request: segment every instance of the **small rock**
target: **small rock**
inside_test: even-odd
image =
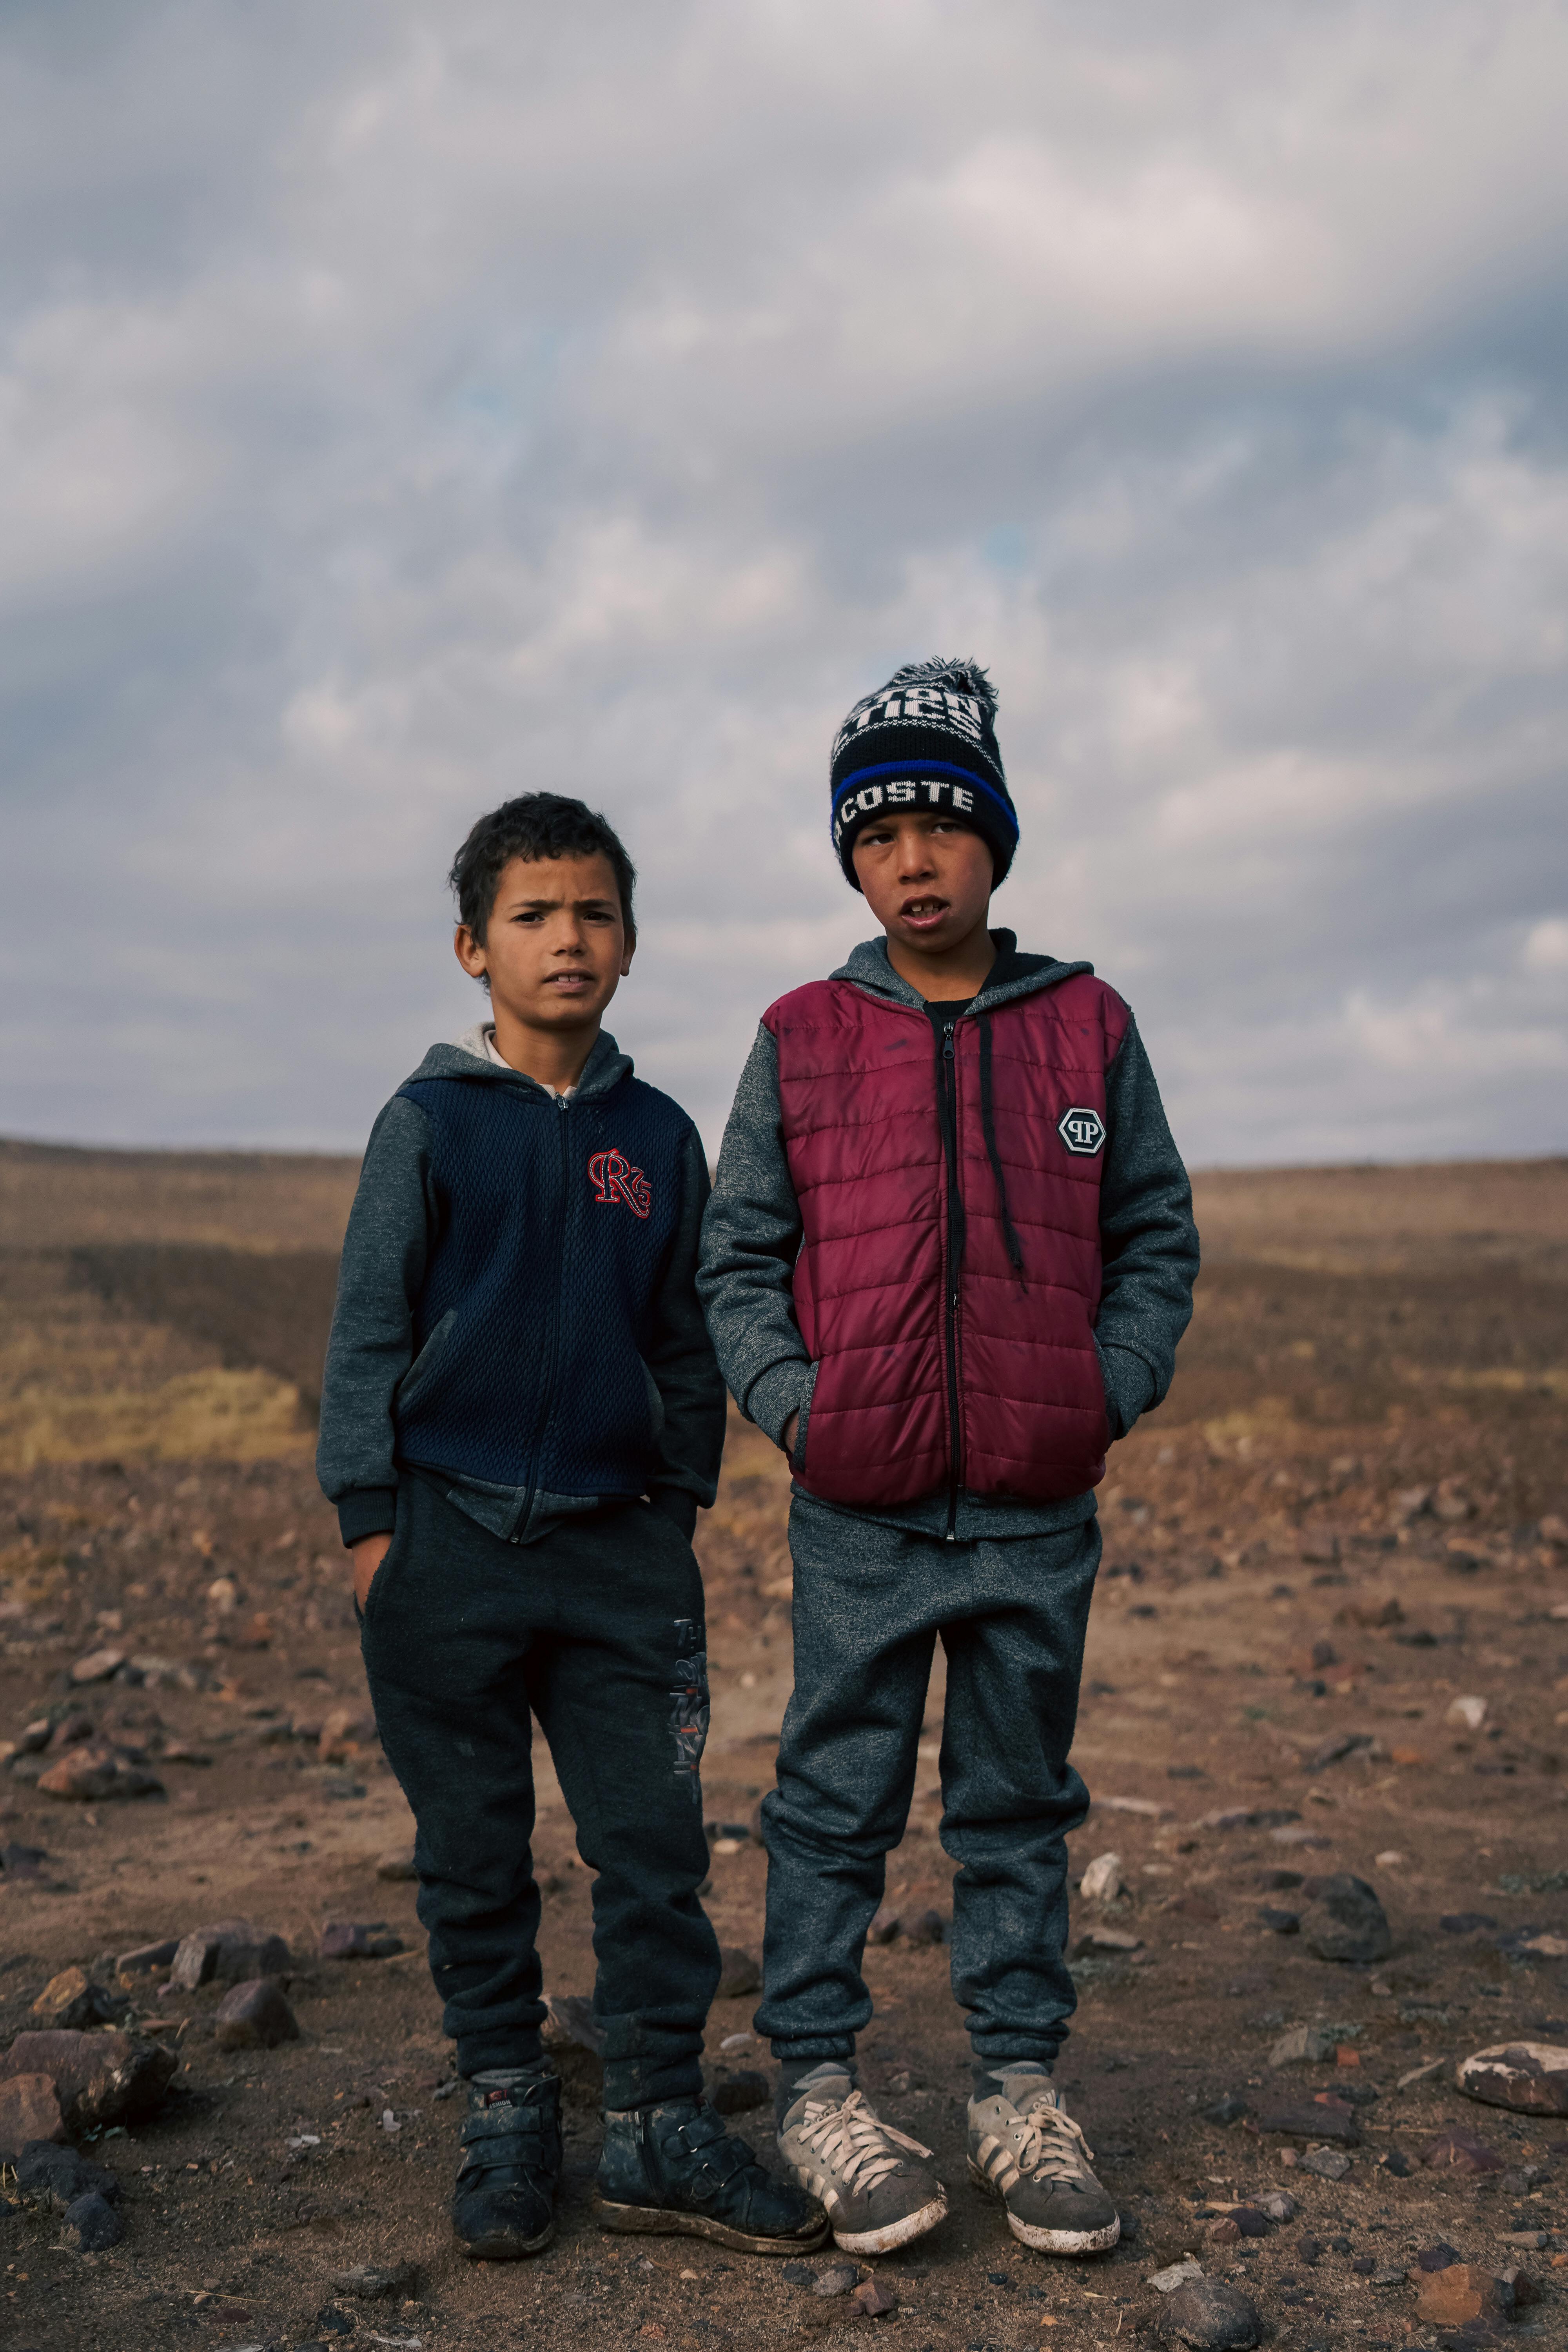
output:
[[[374,1716],[359,1707],[340,1706],[330,1711],[324,1718],[318,1744],[321,1761],[331,1763],[349,1761],[378,1742]]]
[[[939,1946],[945,1941],[951,1921],[932,1906],[919,1911],[900,1916],[900,1925],[902,1934],[910,1944],[923,1946]]]
[[[413,2262],[405,2261],[390,2265],[361,2265],[331,2273],[331,2283],[334,2292],[359,2299],[380,2300],[411,2294],[418,2281],[418,2265]]]
[[[1182,2262],[1166,2267],[1150,2275],[1147,2283],[1162,2294],[1169,2295],[1189,2282],[1203,2277],[1201,2265],[1189,2256]]]
[[[1303,1876],[1301,1873],[1285,1868],[1271,1868],[1257,1872],[1253,1883],[1259,1892],[1271,1893],[1294,1891],[1303,1885]]]
[[[605,2030],[595,2016],[590,1997],[545,1995],[547,2015],[542,2037],[547,2048],[580,2047],[595,2055],[603,2055],[605,2041]]]
[[[323,1960],[339,1961],[363,1958],[374,1959],[393,1957],[405,1948],[402,1938],[389,1931],[385,1923],[324,1922],[318,1939],[318,1957]]]
[[[416,1880],[417,1874],[412,1846],[392,1849],[379,1858],[375,1866],[377,1877],[384,1881],[407,1882]]]
[[[1321,2240],[1314,2234],[1306,2233],[1296,2242],[1296,2258],[1306,2266],[1315,2266],[1321,2258],[1323,2250]]]
[[[1142,1949],[1142,1939],[1130,1930],[1098,1926],[1079,1935],[1073,1948],[1073,1957],[1079,1957],[1094,1953],[1130,1953]]]
[[[107,1680],[125,1661],[125,1652],[105,1647],[88,1654],[77,1660],[69,1669],[69,1679],[73,1685],[85,1685]]]
[[[69,1748],[60,1759],[39,1776],[37,1786],[40,1793],[68,1801],[94,1802],[165,1793],[162,1781],[153,1774],[112,1748],[81,1745]]]
[[[1451,1727],[1474,1732],[1480,1729],[1486,1719],[1488,1703],[1484,1696],[1474,1695],[1464,1695],[1453,1698],[1446,1711],[1445,1721]]]
[[[123,1976],[150,1973],[172,1964],[179,1948],[179,1938],[170,1937],[136,1948],[119,1956],[115,1963],[117,1974]]]
[[[1226,2281],[1200,2277],[1187,2282],[1172,2292],[1159,2317],[1164,2336],[1202,2352],[1230,2352],[1230,2347],[1252,2347],[1261,2343],[1262,2328],[1258,2312],[1247,2297]]]
[[[1392,1936],[1385,1912],[1374,1890],[1364,1881],[1347,1874],[1337,1874],[1316,1882],[1315,1898],[1302,1917],[1301,1933],[1308,1947],[1318,1958],[1337,1962],[1365,1963],[1386,1959],[1392,1948]]]
[[[1336,2181],[1344,2179],[1351,2169],[1351,2158],[1339,2148],[1326,2146],[1311,2147],[1302,2153],[1299,2160],[1300,2168],[1330,2180]]]
[[[290,1957],[285,1937],[245,1919],[230,1919],[204,1925],[182,1938],[174,1955],[170,1982],[177,1990],[192,1990],[210,1980],[229,1983],[247,1981],[259,1976],[283,1976],[289,1968]]]
[[[1522,2309],[1542,2300],[1542,2292],[1540,2284],[1530,2274],[1516,2265],[1508,2265],[1497,2273],[1500,2286],[1511,2294],[1514,2310]],[[1542,2243],[1546,2242],[1542,2235]]]
[[[66,2128],[54,2081],[49,2074],[37,2071],[0,2081],[0,2164],[16,2164],[31,2143],[65,2141]]]
[[[1289,2222],[1300,2210],[1298,2201],[1286,2192],[1277,2191],[1268,2194],[1258,2200],[1258,2209],[1271,2221],[1282,2224]]]
[[[1272,1830],[1269,1834],[1272,1841],[1282,1845],[1301,1849],[1325,1849],[1331,1843],[1330,1839],[1302,1822]]]
[[[0,1849],[0,1866],[7,1885],[42,1881],[44,1874],[42,1865],[50,1858],[47,1850],[11,1842]]]
[[[1121,1855],[1114,1852],[1107,1852],[1092,1859],[1084,1871],[1079,1885],[1079,1894],[1085,1901],[1110,1903],[1122,1892],[1124,1884],[1124,1866]]]
[[[879,1909],[872,1918],[867,1935],[868,1944],[879,1947],[889,1944],[897,1936],[900,1930],[900,1921],[897,1914],[884,1907]]]
[[[1312,2098],[1266,2109],[1257,2119],[1259,2131],[1301,2139],[1333,2141],[1347,2147],[1360,2146],[1361,2136],[1352,2106],[1333,2095],[1322,2092]]]
[[[1416,2299],[1416,2314],[1422,2320],[1443,2326],[1461,2326],[1472,2320],[1505,2316],[1512,2310],[1512,2291],[1478,2263],[1456,2263],[1426,2276],[1422,2283]]]
[[[1458,2063],[1455,2078],[1458,2089],[1480,2102],[1525,2112],[1559,2116],[1568,2115],[1568,2047],[1537,2042],[1521,2042],[1493,2046],[1472,2053]]]
[[[791,2260],[783,2265],[780,2275],[784,2283],[792,2286],[803,2288],[815,2288],[816,2273],[814,2266],[803,2262]]]
[[[1418,2252],[1412,2275],[1424,2275],[1444,2270],[1464,2259],[1456,2249],[1440,2241],[1436,2245]]]
[[[1240,1828],[1275,1828],[1300,1822],[1300,1811],[1292,1808],[1269,1808],[1240,1807],[1213,1811],[1200,1817],[1197,1826],[1209,1831],[1226,1832]]]
[[[868,2317],[878,2317],[892,2313],[898,2306],[897,2294],[890,2284],[884,2284],[873,2277],[862,2281],[854,2292],[851,2300],[862,2315]]]
[[[1538,1525],[1537,1533],[1540,1539],[1560,1549],[1568,1548],[1568,1521],[1557,1514],[1549,1514],[1542,1518]]]
[[[1299,1912],[1271,1906],[1261,1906],[1256,1915],[1258,1924],[1266,1929],[1280,1936],[1293,1936],[1300,1932],[1301,1916]]]
[[[76,2132],[139,2120],[156,2110],[177,2064],[174,2051],[120,2031],[73,2032],[50,2030],[18,2033],[0,2065],[0,2081],[44,2074],[51,2078],[66,2126]],[[46,2127],[26,2137],[43,2138],[54,2137]]]
[[[759,1962],[753,1955],[741,1948],[721,1948],[721,1973],[717,1992],[717,1998],[731,1999],[742,1997],[759,1989],[762,1979]]]
[[[1222,2126],[1232,2125],[1244,2119],[1248,2112],[1248,2103],[1243,2095],[1235,2093],[1222,2095],[1201,2111],[1205,2120]]]
[[[219,2048],[233,2049],[252,2047],[269,2048],[300,2037],[294,2011],[275,1978],[260,1978],[233,1985],[219,2005],[215,2017],[215,2039]]]
[[[1498,1922],[1495,1916],[1473,1911],[1442,1915],[1438,1923],[1444,1932],[1454,1935],[1466,1935],[1496,1930]]]
[[[1422,2151],[1419,2161],[1423,2168],[1441,2171],[1453,2171],[1479,2176],[1503,2169],[1503,2159],[1484,2143],[1456,2126],[1441,2133]]]
[[[65,2211],[62,2228],[63,2242],[73,2251],[94,2253],[103,2252],[118,2243],[124,2233],[122,2221],[111,2204],[102,2195],[89,2192],[74,2200]]]
[[[742,2069],[719,2074],[708,2094],[710,2102],[717,2113],[726,2116],[744,2113],[766,2105],[771,2096],[771,2086],[767,2076],[756,2070]]]
[[[838,2263],[826,2265],[816,2272],[813,2284],[814,2293],[817,2297],[829,2298],[852,2293],[858,2284],[860,2276],[859,2265],[852,2263]]]
[[[1415,2168],[1406,2154],[1396,2146],[1392,2145],[1374,2158],[1373,2162],[1395,2179],[1410,2178]]]
[[[124,1997],[109,1992],[101,1986],[90,1981],[82,1969],[76,1967],[64,1970],[51,1979],[31,2007],[30,2013],[43,2023],[68,2030],[83,2028],[94,2023],[111,2022],[125,2014],[129,2006]]]
[[[1238,2243],[1243,2233],[1234,2216],[1224,2215],[1207,2225],[1205,2234],[1208,2242],[1217,2247]]]
[[[1336,2036],[1325,2028],[1302,2024],[1291,2028],[1278,2039],[1269,2051],[1268,2063],[1271,2069],[1280,2069],[1290,2065],[1324,2063],[1332,2055],[1336,2045]]]
[[[63,2212],[80,2197],[94,2193],[113,2204],[121,2200],[122,2187],[117,2176],[88,2159],[72,2147],[39,2141],[26,2145],[16,2161],[16,2186],[25,2202],[45,2210]]]

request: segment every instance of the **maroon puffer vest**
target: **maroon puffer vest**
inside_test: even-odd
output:
[[[1128,1009],[1105,983],[1083,972],[954,1025],[956,1173],[965,1228],[956,1282],[950,1286],[949,1181],[942,1141],[938,1049],[927,1013],[836,980],[809,984],[779,1000],[763,1017],[777,1044],[784,1139],[805,1229],[793,1290],[801,1332],[817,1367],[798,1483],[823,1500],[874,1508],[910,1501],[950,1485],[973,1493],[1050,1500],[1079,1495],[1100,1481],[1109,1431],[1093,1328],[1102,1284],[1099,1219],[1107,1071],[1125,1033]],[[981,1024],[990,1024],[993,1129],[1023,1272],[1016,1272],[981,1112]]]

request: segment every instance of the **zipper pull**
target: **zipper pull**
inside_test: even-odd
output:
[[[954,1023],[949,1022],[944,1024],[943,1034],[943,1057],[951,1059],[954,1055]]]

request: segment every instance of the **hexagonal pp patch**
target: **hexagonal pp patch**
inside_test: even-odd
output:
[[[1106,1130],[1102,1116],[1093,1108],[1070,1107],[1063,1114],[1058,1125],[1058,1132],[1068,1151],[1075,1156],[1096,1156],[1102,1150],[1106,1138]]]

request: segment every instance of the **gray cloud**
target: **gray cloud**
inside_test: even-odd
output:
[[[560,12],[489,4],[89,7],[60,0],[0,20],[0,483],[6,856],[0,881],[0,1034],[7,1130],[94,1139],[353,1145],[424,1045],[470,1017],[440,876],[474,813],[530,782],[582,791],[622,824],[643,873],[643,944],[614,1025],[716,1137],[758,1010],[865,930],[826,849],[826,745],[844,707],[900,658],[973,650],[993,667],[1025,843],[996,913],[1030,941],[1092,958],[1135,1005],[1195,1161],[1563,1149],[1568,1059],[1568,869],[1561,815],[1568,566],[1563,348],[1568,154],[1558,126],[1568,26],[1551,5],[1257,6],[723,5]]]

